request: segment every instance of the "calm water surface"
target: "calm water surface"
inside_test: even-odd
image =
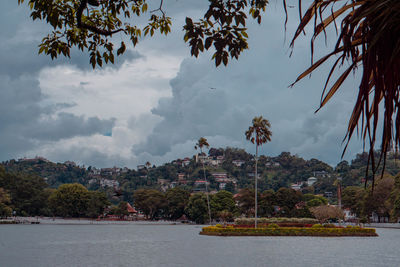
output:
[[[143,225],[134,224],[130,225],[0,225],[0,266],[145,266],[364,266],[400,266],[400,229],[376,229],[380,237],[344,237],[340,238],[300,237],[216,237],[199,235],[200,226],[186,225]]]

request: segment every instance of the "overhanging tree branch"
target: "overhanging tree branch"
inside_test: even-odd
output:
[[[86,29],[97,34],[99,34],[105,36],[110,36],[116,33],[123,31],[123,29],[119,29],[111,31],[106,30],[98,28],[92,25],[87,24],[83,22],[82,21],[83,12],[87,7],[88,2],[91,5],[95,6],[99,6],[99,2],[96,0],[82,0],[77,10],[77,15],[76,13],[77,19],[77,27],[79,28]]]

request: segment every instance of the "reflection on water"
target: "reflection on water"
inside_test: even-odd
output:
[[[234,237],[199,236],[200,226],[186,225],[133,225],[0,225],[0,266],[183,266],[364,266],[400,266],[400,229],[376,229],[380,237]]]

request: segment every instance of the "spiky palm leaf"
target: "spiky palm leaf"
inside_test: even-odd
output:
[[[257,117],[254,117],[252,121],[252,126],[248,127],[250,128],[245,132],[246,139],[259,146],[269,141],[271,141],[271,137],[272,133],[269,129],[271,126],[269,121],[261,116]]]
[[[195,149],[198,149],[198,147],[201,151],[202,153],[202,148],[205,147],[207,147],[208,149],[209,145],[209,144],[206,138],[202,137],[200,138],[199,139],[195,146]]]
[[[326,104],[342,85],[352,71],[356,71],[358,67],[362,67],[362,77],[360,82],[358,96],[355,102],[353,111],[348,123],[347,133],[344,139],[345,144],[343,155],[354,132],[361,122],[361,135],[364,141],[369,144],[369,158],[368,162],[373,174],[377,171],[382,158],[385,165],[386,152],[390,149],[392,142],[398,147],[400,140],[400,98],[399,94],[400,86],[400,0],[315,0],[302,17],[291,43],[292,48],[295,41],[304,30],[307,24],[313,24],[314,28],[311,45],[313,57],[314,49],[314,40],[322,33],[326,33],[325,28],[332,24],[336,25],[339,15],[341,20],[339,35],[334,50],[314,63],[296,79],[295,83],[310,74],[322,64],[332,57],[337,56],[326,81],[321,98],[320,109]],[[383,123],[383,131],[381,143],[381,153],[378,163],[374,158],[374,151],[377,135],[378,122],[380,118],[379,109],[380,104],[384,106]],[[341,74],[327,92],[330,79],[338,66],[342,66],[345,61],[349,61],[349,66]],[[299,0],[300,7],[303,0]],[[371,181],[374,183],[374,174]],[[368,179],[368,167],[366,173]]]

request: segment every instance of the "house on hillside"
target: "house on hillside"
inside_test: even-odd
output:
[[[295,190],[297,191],[301,190],[301,186],[302,187],[304,182],[296,182],[298,183],[291,184],[290,187]]]
[[[194,182],[194,186],[199,186],[204,185],[204,187],[207,183],[207,185],[211,184],[207,181],[203,180],[197,180]]]
[[[324,171],[314,171],[313,173],[314,177],[321,178],[330,177],[330,174],[326,171],[322,170]]]
[[[233,164],[237,167],[241,167],[245,162],[246,161],[240,160],[233,160],[232,163]]]
[[[278,162],[269,161],[265,163],[265,167],[268,168],[276,168],[280,167],[280,163]]]
[[[208,187],[210,183],[208,181],[202,180],[196,180],[194,183],[193,191],[196,192],[205,192],[206,186],[207,185]]]
[[[248,176],[251,178],[254,178],[255,177],[255,173],[253,172],[249,173],[248,172]],[[257,179],[260,179],[261,178],[261,174],[259,173],[257,173]]]
[[[170,185],[169,181],[165,179],[159,179],[161,178],[157,179],[157,182],[160,186],[162,191],[165,192],[170,186]]]
[[[113,168],[102,168],[101,171],[101,175],[111,176],[115,173],[114,172]]]
[[[76,167],[76,163],[72,161],[65,161],[64,164],[68,166],[75,167]]]
[[[104,188],[107,187],[113,187],[117,189],[119,188],[119,182],[115,180],[111,180],[103,178],[101,179],[100,180],[100,186]]]
[[[195,159],[197,164],[199,162],[203,164],[209,164],[211,159],[211,158],[206,155],[204,153],[202,154],[196,154]]]
[[[100,175],[101,173],[101,171],[100,170],[93,167],[94,168],[91,168],[89,172],[89,176],[93,176]]]
[[[177,173],[178,180],[184,180],[186,178],[186,174],[184,173]]]
[[[307,180],[307,184],[308,186],[312,186],[315,182],[317,182],[318,179],[315,177],[309,177]]]
[[[188,166],[190,163],[190,158],[187,158],[187,157],[183,159],[182,163],[182,167]]]
[[[227,179],[228,178],[228,174],[225,172],[214,172],[210,174],[214,177],[217,182],[223,180]]]

